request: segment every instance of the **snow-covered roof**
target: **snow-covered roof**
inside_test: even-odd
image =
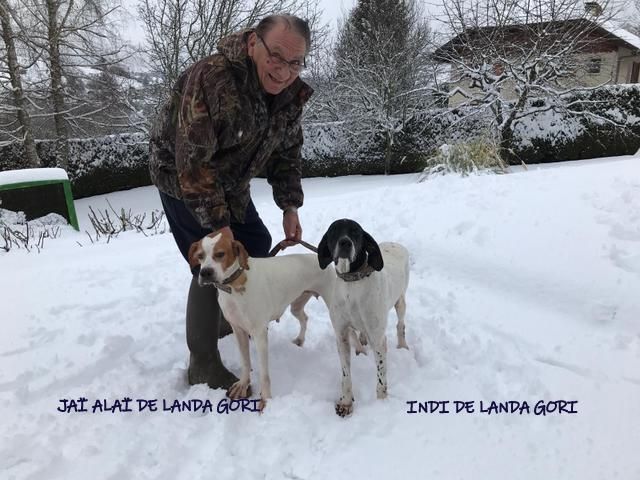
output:
[[[11,170],[0,172],[0,186],[21,183],[54,180],[68,180],[67,172],[63,169],[59,168],[33,168],[29,169]]]
[[[601,25],[606,31],[629,44],[634,48],[640,50],[640,37],[624,29],[617,26],[611,22],[603,22]]]
[[[610,21],[595,21],[583,18],[576,18],[556,22],[557,24],[573,22],[587,22],[605,32],[609,35],[627,44],[627,46],[633,50],[640,50],[640,37],[619,26],[615,23]],[[449,40],[438,48],[436,50],[434,54],[436,58],[441,57],[448,51],[455,50],[460,38],[465,34],[460,34]],[[526,23],[518,24],[505,25],[498,27],[489,25],[470,29],[467,31],[472,33],[478,31],[488,29],[502,29],[506,30],[514,28],[521,28],[526,26],[537,25],[537,23],[525,24]]]

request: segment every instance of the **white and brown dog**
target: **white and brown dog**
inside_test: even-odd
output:
[[[266,258],[249,257],[243,245],[225,233],[215,232],[192,244],[189,253],[189,260],[192,267],[200,265],[199,284],[214,284],[219,290],[218,300],[222,312],[234,331],[242,358],[242,371],[238,382],[231,386],[227,394],[231,399],[246,398],[249,394],[251,367],[249,345],[249,336],[254,340],[259,359],[261,410],[266,404],[266,400],[272,396],[268,362],[268,325],[270,321],[280,319],[287,307],[291,305],[291,312],[300,322],[299,335],[292,341],[301,347],[305,339],[307,320],[304,308],[311,296],[321,296],[327,303],[332,292],[336,274],[319,268],[315,254],[295,254]]]
[[[336,413],[341,416],[349,415],[353,409],[353,398],[350,365],[351,351],[350,338],[357,339],[352,330],[359,332],[360,342],[356,342],[356,349],[360,343],[368,343],[372,348],[377,371],[377,381],[376,390],[378,398],[385,398],[387,394],[386,354],[387,350],[386,329],[388,312],[394,306],[398,317],[397,330],[398,348],[408,348],[405,338],[405,325],[404,320],[406,308],[405,297],[409,279],[409,254],[406,248],[396,243],[378,243],[354,220],[342,219],[332,223],[318,246],[318,263],[323,269],[333,262],[336,266],[337,277],[332,295],[327,303],[335,332],[342,370],[342,394],[336,405]]]

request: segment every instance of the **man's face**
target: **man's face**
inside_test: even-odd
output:
[[[306,51],[305,38],[289,28],[283,23],[278,23],[260,39],[256,33],[252,33],[248,40],[248,53],[255,63],[259,80],[263,88],[267,93],[277,95],[293,83],[300,73],[291,70],[287,64],[282,61],[303,63]]]

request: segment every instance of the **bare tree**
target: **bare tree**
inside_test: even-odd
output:
[[[62,38],[62,27],[71,12],[73,4],[73,0],[68,3],[66,11],[59,11],[63,3],[58,0],[46,0],[46,47],[49,57],[49,66],[51,85],[51,94],[54,113],[53,116],[55,124],[56,134],[58,146],[57,150],[61,158],[63,167],[68,166],[69,154],[67,123],[65,117],[66,111],[62,77],[63,77],[62,60],[60,50]]]
[[[633,0],[630,4],[627,9],[628,14],[624,16],[624,20],[622,22],[622,27],[635,35],[640,36],[640,0]]]
[[[582,3],[568,0],[449,0],[442,4],[444,15],[442,21],[452,39],[436,51],[435,55],[450,68],[450,89],[448,94],[453,105],[487,117],[503,151],[508,151],[516,124],[526,117],[553,110],[575,115],[593,115],[593,109],[585,108],[585,102],[579,99],[579,94],[601,87],[612,79],[612,71],[605,73],[605,64],[598,53],[610,51],[612,37],[608,23],[617,13],[612,3],[587,3],[591,8],[586,9]]]
[[[5,56],[11,87],[14,107],[18,122],[18,127],[9,132],[11,136],[23,142],[25,154],[25,162],[28,166],[35,167],[40,166],[40,161],[37,153],[32,129],[31,120],[27,107],[27,101],[23,87],[21,67],[18,57],[17,48],[17,39],[14,33],[10,11],[10,6],[7,0],[0,0],[0,31],[5,47]]]
[[[335,60],[334,47],[333,42],[325,41],[316,47],[312,55],[313,60],[307,62],[307,67],[303,72],[303,79],[312,86],[314,90],[314,94],[310,99],[305,110],[305,119],[314,123],[335,121],[338,117],[333,100],[333,95],[335,87]]]
[[[215,52],[220,39],[229,34],[242,28],[250,27],[263,17],[272,13],[285,12],[300,15],[310,19],[316,44],[325,38],[328,30],[326,25],[320,25],[320,12],[318,8],[318,0],[260,0],[256,1],[244,0],[141,0],[138,7],[139,14],[145,29],[151,68],[162,77],[162,87],[167,90],[172,87],[181,72],[190,64]]]
[[[121,41],[111,21],[112,14],[118,7],[105,0],[16,0],[22,14],[13,16],[34,59],[30,77],[40,87],[41,95],[35,94],[34,105],[44,98],[46,102],[32,117],[40,120],[53,117],[57,147],[57,156],[61,165],[67,167],[69,159],[68,137],[73,133],[80,136],[93,133],[86,128],[98,116],[116,103],[117,90],[103,103],[98,102],[96,97],[87,94],[86,83],[107,69],[121,64],[128,55],[125,43]]]

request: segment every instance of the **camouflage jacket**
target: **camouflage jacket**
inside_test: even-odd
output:
[[[245,30],[223,39],[218,46],[218,53],[196,62],[179,77],[170,97],[162,107],[152,126],[150,138],[150,172],[153,183],[164,193],[182,200],[195,215],[203,227],[214,230],[229,225],[230,220],[243,222],[246,208],[250,200],[250,180],[264,171],[272,187],[275,202],[283,210],[291,206],[300,207],[304,201],[301,186],[301,150],[303,139],[301,125],[302,108],[314,91],[298,77],[292,85],[276,96],[267,95],[260,85],[255,66],[247,53],[246,40],[251,30]]]

